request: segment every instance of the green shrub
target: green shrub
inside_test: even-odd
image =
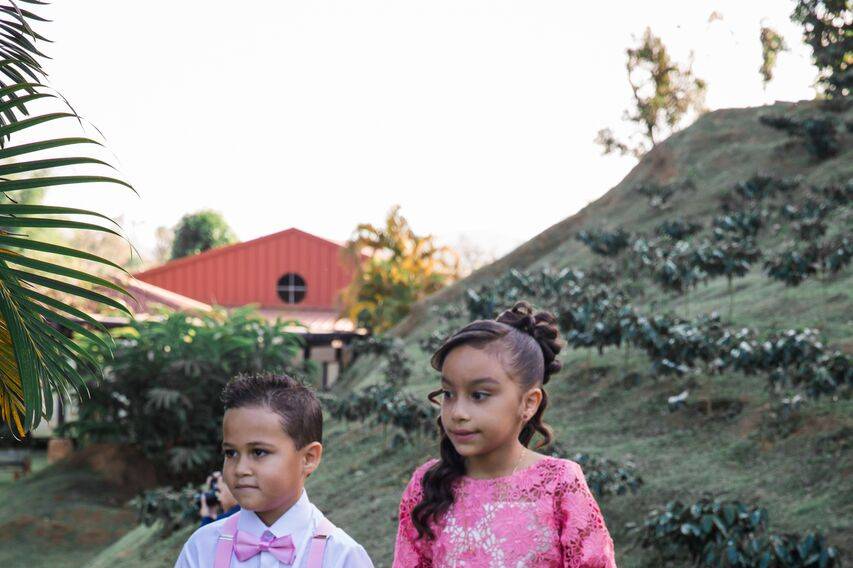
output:
[[[626,249],[629,245],[630,234],[620,228],[615,231],[598,230],[580,231],[576,238],[588,246],[592,252],[598,255],[610,257],[618,255],[622,250]]]
[[[88,383],[93,398],[81,407],[79,419],[66,425],[69,432],[83,439],[105,439],[138,445],[147,457],[153,461],[166,481],[174,483],[204,477],[220,459],[222,405],[220,399],[222,388],[229,379],[240,373],[283,372],[303,378],[309,368],[293,366],[294,358],[302,347],[302,338],[284,330],[288,322],[268,322],[247,308],[228,313],[222,310],[194,315],[171,313],[162,320],[135,321],[127,328],[114,333],[116,344],[113,359],[105,369],[104,380]],[[94,343],[87,347],[100,359],[107,361],[106,354]]]
[[[655,227],[655,233],[659,236],[664,236],[676,241],[685,239],[696,234],[703,229],[702,224],[687,220],[682,219],[666,220]]]
[[[596,498],[600,499],[615,495],[635,494],[643,484],[643,479],[637,473],[635,465],[630,462],[620,463],[615,461],[584,453],[569,453],[560,443],[554,443],[545,450],[546,455],[560,458],[573,460],[581,466],[589,488]]]
[[[427,404],[389,384],[372,385],[360,391],[341,397],[323,395],[321,399],[333,418],[340,420],[380,425],[384,428],[391,426],[397,429],[391,445],[410,442],[415,435],[433,435],[437,432],[436,423],[436,411]]]
[[[830,118],[817,116],[801,119],[782,116],[762,116],[758,118],[761,123],[784,132],[803,141],[809,153],[818,160],[824,160],[835,156],[839,153],[840,145],[837,135],[837,131],[834,121]]]
[[[803,536],[788,534],[784,535],[767,533],[768,515],[765,509],[756,505],[705,495],[693,504],[686,504],[678,500],[669,502],[663,510],[655,509],[649,512],[642,526],[631,525],[638,534],[638,542],[642,547],[655,549],[662,558],[677,560],[688,556],[695,566],[743,568],[795,568],[840,566],[838,549],[827,545],[824,537],[818,533],[810,532]]]
[[[137,510],[139,523],[149,526],[161,521],[161,531],[160,536],[166,537],[181,528],[200,522],[199,509],[196,498],[200,491],[190,484],[181,489],[174,489],[170,487],[162,487],[146,491],[130,501],[130,505]]]
[[[649,182],[638,185],[632,190],[647,198],[649,206],[654,209],[663,210],[668,208],[673,197],[681,193],[689,191],[695,191],[696,187],[692,180],[688,179],[684,179],[665,184],[659,184],[655,182]]]

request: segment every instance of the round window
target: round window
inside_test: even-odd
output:
[[[282,301],[289,304],[295,304],[299,303],[304,299],[306,292],[306,287],[304,278],[298,274],[294,273],[287,273],[278,280],[277,287],[277,292]]]

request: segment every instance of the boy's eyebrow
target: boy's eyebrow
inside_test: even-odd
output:
[[[247,446],[273,446],[274,444],[270,442],[260,441],[251,441],[246,443]],[[227,442],[223,441],[222,447],[233,447],[233,445]]]

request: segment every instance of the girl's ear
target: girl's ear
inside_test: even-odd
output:
[[[312,442],[300,450],[302,457],[303,464],[302,468],[304,474],[307,478],[318,467],[322,459],[323,447],[320,442]]]
[[[528,390],[524,395],[522,401],[522,418],[525,422],[531,419],[537,411],[542,400],[543,392],[541,388],[534,388]]]

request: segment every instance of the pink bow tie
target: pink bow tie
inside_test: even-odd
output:
[[[236,535],[234,549],[236,555],[239,560],[243,562],[262,552],[269,552],[280,562],[287,565],[292,565],[295,554],[295,549],[290,535],[287,535],[269,540],[262,540],[249,533],[238,531]]]

